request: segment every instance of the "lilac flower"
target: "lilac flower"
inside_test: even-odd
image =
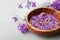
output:
[[[16,21],[17,23],[18,18],[17,17],[13,17],[15,23]]]
[[[53,25],[53,22],[49,22],[49,25]]]
[[[57,15],[54,13],[53,12],[53,16],[56,18]]]
[[[40,17],[37,16],[35,20],[35,21],[39,21]]]
[[[37,21],[31,20],[30,19],[30,23],[33,25],[35,25],[35,22]]]
[[[37,23],[37,22],[33,25],[37,27],[40,25]]]
[[[55,1],[60,3],[60,0],[55,0]]]
[[[19,8],[23,8],[22,3],[17,7]]]
[[[36,7],[36,2],[32,2],[32,7]]]
[[[21,2],[18,7],[19,8],[23,8],[24,6],[29,9],[31,7],[36,7],[36,2],[33,2],[29,0],[27,0],[26,6],[25,4],[23,7]]]
[[[29,9],[31,7],[36,7],[36,2],[32,2],[28,0],[27,1],[27,5],[24,7],[27,7]]]
[[[38,22],[37,24],[35,20],[31,20],[30,22],[33,26],[37,27],[35,26],[38,26]]]
[[[27,7],[29,9],[31,5],[31,2],[28,0],[27,1],[27,5],[24,7]]]
[[[30,6],[30,3],[26,3],[28,4],[24,7],[27,7],[29,10]]]
[[[44,27],[42,26],[39,27],[41,28],[39,29],[44,30]]]
[[[60,0],[55,0],[50,6],[58,10],[60,10]]]
[[[36,20],[38,18],[36,16],[32,16],[32,19]]]
[[[26,33],[29,32],[29,31],[26,24],[24,23],[19,23],[18,27],[18,31],[19,29],[22,33]]]
[[[51,30],[53,28],[50,26],[45,27],[48,29],[45,30]]]

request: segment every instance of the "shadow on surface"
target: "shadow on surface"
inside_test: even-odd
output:
[[[60,38],[60,32],[59,32],[55,34],[50,36],[42,36],[40,37],[47,38]]]

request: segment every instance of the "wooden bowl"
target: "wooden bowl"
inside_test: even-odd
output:
[[[26,22],[28,26],[28,27],[30,30],[32,32],[38,35],[45,36],[50,36],[55,34],[59,32],[60,30],[60,25],[59,27],[52,30],[41,30],[32,26],[30,23],[30,20],[33,15],[38,15],[42,12],[45,12],[50,14],[55,13],[56,13],[58,21],[60,18],[60,12],[55,9],[51,8],[38,8],[36,9],[35,9],[28,13],[28,15],[26,17]]]

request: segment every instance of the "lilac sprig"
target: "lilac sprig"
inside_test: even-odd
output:
[[[60,0],[55,0],[50,6],[60,11]]]
[[[29,32],[29,29],[28,29],[26,24],[24,23],[19,23],[18,28],[18,29],[21,33],[25,33]]]

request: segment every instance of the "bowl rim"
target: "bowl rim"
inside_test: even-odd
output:
[[[55,28],[51,30],[41,30],[37,28],[36,28],[29,23],[28,19],[28,15],[33,11],[37,9],[41,9],[40,8],[36,8],[34,9],[29,12],[28,13],[26,16],[26,21],[27,25],[30,25],[27,27],[31,27],[33,30],[43,32],[50,32],[58,30],[60,27],[60,26],[57,28]],[[57,12],[58,13],[59,12],[60,14],[60,12],[55,9],[51,7],[40,7],[42,8],[46,8],[51,9]]]

